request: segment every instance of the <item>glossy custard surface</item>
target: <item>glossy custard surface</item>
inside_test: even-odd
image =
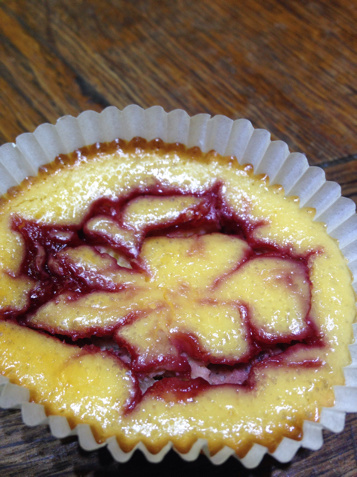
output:
[[[350,273],[336,242],[326,234],[324,225],[313,221],[314,211],[300,208],[297,200],[285,197],[282,188],[269,186],[267,178],[254,175],[251,167],[241,168],[235,159],[154,141],[150,143],[137,139],[128,144],[118,140],[110,145],[92,146],[59,158],[34,178],[0,198],[0,372],[14,382],[29,387],[32,401],[43,403],[48,413],[66,415],[71,425],[89,423],[98,441],[115,435],[122,448],[128,451],[141,440],[154,452],[171,440],[180,451],[188,451],[197,438],[206,438],[212,453],[227,445],[232,447],[243,457],[255,441],[273,450],[284,436],[301,438],[303,419],[318,420],[322,407],[334,405],[333,386],[344,382],[342,368],[349,363],[348,345],[352,339],[352,323],[355,318],[355,300]]]

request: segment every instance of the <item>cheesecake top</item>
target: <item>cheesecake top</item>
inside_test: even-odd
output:
[[[255,442],[274,450],[284,436],[301,439],[304,419],[318,421],[322,407],[334,405],[333,386],[344,383],[342,368],[349,363],[348,345],[352,339],[352,323],[355,318],[355,300],[350,272],[336,241],[327,234],[325,225],[314,220],[314,210],[300,207],[297,198],[285,196],[282,187],[270,185],[267,176],[255,175],[252,166],[241,167],[234,158],[155,140],[150,142],[137,138],[128,143],[120,140],[107,144],[97,144],[60,157],[0,199],[0,372],[16,383],[29,388],[32,401],[43,404],[48,414],[65,415],[71,424],[89,423],[98,442],[114,436],[125,451],[142,442],[154,453],[171,440],[179,451],[187,452],[198,437],[206,439],[212,454],[228,444],[242,458]]]

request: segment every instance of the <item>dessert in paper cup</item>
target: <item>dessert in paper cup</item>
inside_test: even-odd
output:
[[[233,455],[247,467],[256,467],[266,453],[286,463],[301,446],[315,450],[322,445],[322,430],[342,431],[346,412],[356,411],[356,373],[354,268],[357,262],[357,221],[353,201],[341,197],[338,184],[326,181],[322,169],[309,166],[304,155],[290,153],[285,142],[271,141],[268,131],[254,129],[249,121],[199,115],[190,118],[183,110],[166,113],[160,106],[144,110],[134,104],[121,111],[112,106],[99,113],[86,111],[77,118],[63,117],[54,125],[45,124],[0,148],[0,368],[2,389],[0,404],[3,408],[21,406],[24,423],[31,425],[48,423],[54,436],[78,435],[81,446],[88,451],[106,445],[116,460],[124,463],[139,448],[151,462],[159,462],[172,447],[185,460],[194,460],[202,451],[216,465]]]

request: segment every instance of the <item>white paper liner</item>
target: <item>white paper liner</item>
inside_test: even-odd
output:
[[[234,121],[224,116],[211,117],[205,113],[190,117],[184,110],[175,110],[167,113],[158,105],[145,110],[134,104],[121,111],[111,105],[100,113],[85,111],[77,117],[66,116],[59,119],[55,125],[43,124],[32,133],[21,134],[16,140],[16,144],[6,144],[0,147],[0,195],[29,176],[36,174],[39,167],[51,161],[59,154],[71,152],[78,148],[98,142],[109,142],[117,138],[130,141],[134,137],[140,136],[148,140],[159,138],[166,142],[179,142],[189,147],[198,146],[204,153],[213,149],[223,155],[235,156],[241,164],[251,163],[256,173],[268,174],[271,184],[283,185],[286,194],[300,197],[301,206],[316,208],[315,220],[326,222],[328,233],[339,241],[340,248],[348,260],[354,278],[353,285],[357,292],[357,218],[354,201],[341,197],[341,188],[337,183],[326,181],[324,171],[317,167],[310,167],[305,156],[299,153],[290,153],[287,144],[281,141],[271,141],[269,131],[254,128],[248,120],[240,119]],[[169,442],[158,454],[152,454],[141,442],[128,454],[121,450],[115,438],[111,438],[101,445],[96,442],[89,426],[81,424],[71,430],[67,420],[61,416],[47,416],[42,405],[29,402],[29,390],[15,385],[0,375],[0,408],[21,408],[23,422],[29,426],[48,424],[54,437],[62,438],[77,434],[82,449],[94,450],[106,445],[116,461],[125,462],[130,459],[135,450],[140,449],[149,462],[160,462],[171,448],[187,461],[195,460],[202,451],[213,464],[221,464],[231,456],[237,457],[233,449],[226,447],[214,455],[210,455],[206,440],[198,439],[187,454],[175,450]],[[340,433],[344,428],[346,412],[357,412],[357,344],[352,344],[350,348],[352,363],[344,369],[346,381],[345,386],[335,386],[335,407],[322,409],[319,423],[304,421],[302,441],[284,438],[272,456],[281,462],[289,462],[300,447],[316,450],[323,445],[322,429]],[[252,468],[258,466],[265,454],[270,452],[264,447],[255,443],[246,456],[240,460],[245,467]],[[355,343],[357,338],[357,323],[353,327]]]

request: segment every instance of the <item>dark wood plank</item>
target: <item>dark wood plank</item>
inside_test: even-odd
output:
[[[312,162],[329,160],[355,153],[357,144],[356,94],[355,73],[357,62],[355,26],[357,18],[353,3],[341,0],[334,2],[324,1],[284,3],[273,0],[242,2],[162,1],[159,7],[153,2],[139,1],[134,3],[121,1],[102,2],[42,1],[19,0],[2,4],[4,36],[9,42],[16,43],[17,31],[21,29],[39,45],[37,52],[25,43],[22,50],[30,68],[37,67],[36,73],[55,71],[41,82],[36,91],[48,90],[47,104],[55,101],[59,114],[82,110],[83,103],[78,104],[78,88],[82,85],[82,94],[95,93],[87,99],[101,98],[97,107],[107,102],[122,107],[132,102],[145,106],[159,103],[167,109],[183,107],[191,113],[207,112],[251,119],[256,126],[268,128],[276,137],[287,139],[292,149],[305,151]],[[20,82],[22,75],[11,74],[15,82]],[[11,27],[5,28],[11,16]],[[60,89],[61,103],[57,98]],[[35,98],[33,89],[29,96]],[[18,22],[17,30],[12,26]],[[11,62],[8,56],[6,66]]]

